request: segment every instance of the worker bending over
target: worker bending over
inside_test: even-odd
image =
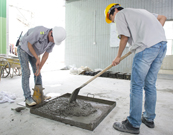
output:
[[[57,27],[57,26],[52,29],[49,29],[42,26],[37,26],[37,27],[29,29],[26,33],[20,40],[20,42],[18,48],[18,55],[20,62],[22,73],[22,88],[24,93],[25,99],[25,101],[27,105],[32,106],[36,104],[36,102],[32,99],[29,84],[30,73],[29,64],[30,62],[34,75],[34,79],[36,84],[42,85],[42,79],[41,74],[40,72],[44,64],[48,58],[50,51],[51,53],[53,49],[55,44],[58,45],[60,45],[62,41],[66,38],[66,34],[65,29],[61,27]],[[41,60],[40,61],[39,55],[40,55],[43,54],[43,56]],[[45,98],[46,100],[46,96],[44,96]]]

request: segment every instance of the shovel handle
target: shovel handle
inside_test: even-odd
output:
[[[110,65],[103,70],[97,74],[92,78],[82,85],[81,87],[84,87],[85,86],[96,78],[98,77],[106,71],[113,67],[112,63],[111,65]],[[133,52],[128,52],[128,53],[121,57],[120,60],[121,61],[131,54]]]
[[[121,61],[132,53],[133,52],[129,52],[127,53],[123,56],[120,58],[120,62]]]
[[[39,65],[37,69],[36,68],[36,73],[40,72],[39,71]],[[36,75],[35,82],[35,86],[37,82],[37,77]]]

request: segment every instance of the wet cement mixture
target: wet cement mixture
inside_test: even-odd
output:
[[[63,117],[71,116],[75,116],[79,117],[82,116],[86,117],[93,113],[97,112],[97,108],[96,110],[91,104],[86,102],[82,100],[78,100],[75,102],[69,104],[69,99],[67,98],[60,97],[62,98],[55,99],[51,101],[49,101],[49,104],[45,104],[45,105],[39,108],[37,108],[38,111],[45,112],[49,112],[50,115],[62,116]]]
[[[97,126],[107,115],[116,105],[116,102],[100,99],[82,96],[78,95],[77,101],[69,104],[69,99],[71,94],[67,93],[66,94],[51,100],[40,105],[30,109],[30,112],[37,115],[54,120],[67,124],[85,129],[93,131]]]

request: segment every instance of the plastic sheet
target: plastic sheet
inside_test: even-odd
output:
[[[0,94],[0,103],[5,103],[6,102],[13,103],[15,101],[16,97],[16,95],[15,94],[3,91],[1,91]]]
[[[70,74],[78,75],[82,73],[84,71],[92,71],[89,67],[85,66],[86,67],[82,66],[80,68],[76,68],[74,64],[73,66],[71,66],[70,70]]]

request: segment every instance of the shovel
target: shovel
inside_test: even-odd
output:
[[[98,77],[106,71],[112,67],[114,66],[112,64],[110,65],[103,70],[97,74],[92,78],[85,83],[81,86],[75,89],[71,95],[69,101],[69,103],[73,103],[71,102],[76,101],[77,96],[81,88],[82,88],[92,81],[96,78]],[[128,53],[121,57],[120,60],[121,61],[125,58],[131,54],[131,52],[128,52]]]
[[[43,85],[37,84],[37,76],[36,76],[34,89],[33,90],[34,92],[32,97],[34,101],[38,104],[43,103],[44,99],[44,93],[43,92],[44,88],[41,86]],[[37,74],[39,70],[39,66],[38,69],[36,70]]]

